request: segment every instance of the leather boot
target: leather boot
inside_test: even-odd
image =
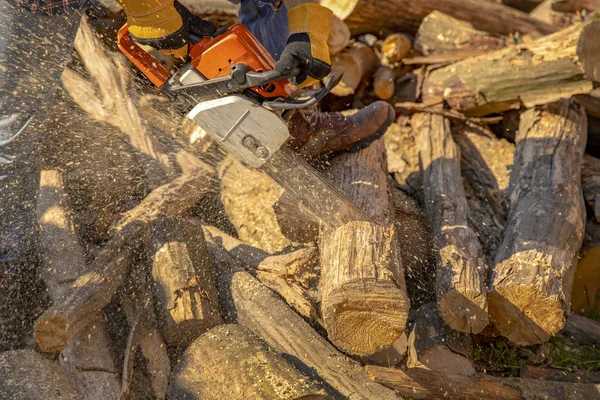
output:
[[[326,156],[332,156],[344,152],[354,152],[366,148],[369,144],[382,136],[395,119],[395,113],[393,108],[389,103],[378,101],[349,116],[345,116],[339,113],[326,113],[315,111],[307,111],[299,110],[291,117],[288,125],[292,137],[288,144],[293,148],[310,159]]]

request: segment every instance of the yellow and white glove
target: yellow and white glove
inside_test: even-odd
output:
[[[274,69],[283,74],[288,74],[295,68],[299,67],[302,71],[294,83],[301,87],[309,86],[328,75],[331,70],[331,64],[327,42],[333,13],[328,8],[312,3],[306,3],[293,7],[288,12],[288,21],[290,33],[287,43]]]

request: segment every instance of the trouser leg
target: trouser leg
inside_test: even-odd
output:
[[[276,61],[278,60],[285,46],[289,34],[289,30],[286,7],[282,4],[280,10],[276,11],[268,5],[268,0],[241,0],[239,14],[239,18],[240,22],[249,28],[252,33],[263,45]]]

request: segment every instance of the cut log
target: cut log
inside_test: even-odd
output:
[[[594,11],[600,7],[600,0],[555,0],[552,5],[552,7],[555,11],[567,13],[572,13],[579,12],[583,10],[590,11],[588,12]]]
[[[583,344],[597,345],[600,341],[600,323],[596,321],[586,317],[574,314],[568,318],[565,326],[564,333],[575,340],[577,342]]]
[[[397,34],[392,34],[386,37],[383,42],[381,48],[381,61],[383,65],[390,66],[398,65],[408,54],[412,48],[411,40],[405,35],[396,33]]]
[[[473,351],[472,341],[469,335],[453,331],[447,327],[439,315],[435,303],[427,303],[419,308],[416,313],[413,329],[408,338],[408,356],[407,367],[412,368],[419,367],[445,374],[449,373],[470,376],[476,372],[474,362],[472,361]]]
[[[318,239],[320,220],[316,217],[291,194],[285,191],[273,206],[277,221],[283,235],[288,239],[294,242],[303,243],[313,242]]]
[[[302,371],[310,370],[324,380],[329,386],[326,391],[335,398],[352,397],[359,399],[370,399],[393,400],[397,398],[393,391],[371,381],[359,365],[339,352],[328,342],[308,325],[305,321],[255,278],[236,264],[234,260],[220,247],[214,243],[208,242],[208,248],[219,270],[218,282],[224,310],[232,322],[236,322],[249,329],[262,338],[277,351],[289,355],[294,361],[294,365]]]
[[[380,31],[405,32],[414,34],[417,30],[422,19],[433,11],[438,10],[459,19],[472,22],[475,28],[495,34],[506,35],[516,32],[527,33],[538,31],[545,34],[555,32],[553,27],[529,17],[526,13],[492,2],[483,2],[475,0],[397,0],[393,2],[373,0],[353,0],[348,2],[337,0],[321,0],[321,5],[330,8],[336,16],[343,20],[348,26],[353,34],[368,33],[376,33]]]
[[[471,377],[455,374],[444,374],[419,368],[404,371],[396,369],[379,367],[370,365],[365,368],[370,377],[377,382],[396,390],[398,394],[414,399],[422,399],[426,400],[435,399],[464,400],[464,398],[486,400],[579,400],[595,398],[600,394],[600,385],[576,383],[552,382],[521,378],[497,378],[483,374]]]
[[[225,398],[262,399],[326,399],[322,385],[307,376],[286,360],[251,331],[239,325],[230,324],[214,328],[194,341],[186,350],[174,371],[169,390],[169,397],[175,399],[183,398],[190,399],[221,399]]]
[[[359,42],[355,42],[344,50],[331,58],[332,69],[339,67],[344,68],[344,73],[340,83],[330,92],[338,96],[346,96],[354,94],[356,90],[364,79],[371,76],[375,71],[376,66],[378,59],[373,50],[368,46]]]
[[[209,329],[222,323],[214,280],[213,266],[207,251],[202,226],[191,219],[175,218],[164,218],[155,221],[152,225],[153,254],[152,275],[155,283],[154,287],[159,328],[167,344],[171,346],[186,346]]]
[[[562,382],[583,383],[600,383],[600,373],[596,372],[581,371],[571,372],[571,371],[540,367],[524,364],[520,370],[520,377],[525,378],[545,380]]]
[[[147,224],[140,222],[133,222],[123,229],[110,240],[90,265],[88,272],[80,276],[74,283],[70,290],[39,317],[34,326],[34,336],[40,347],[46,351],[59,351],[91,322],[96,316],[109,302],[130,268],[134,252],[141,238],[145,236],[148,230]]]
[[[330,55],[334,55],[338,53],[342,50],[349,44],[351,35],[349,29],[345,23],[335,16],[333,16],[331,23],[330,30],[327,43],[329,49]]]
[[[581,163],[586,141],[587,123],[583,108],[567,99],[558,102],[528,110],[521,115],[521,120],[516,140],[517,146],[511,178],[512,193],[510,197],[511,207],[502,243],[496,256],[489,296],[490,319],[503,336],[517,344],[524,345],[544,342],[564,327],[565,314],[570,311],[570,294],[577,262],[577,255],[582,244],[585,226],[585,211],[580,180]]]
[[[524,106],[531,107],[571,97],[572,95],[589,93],[593,87],[593,81],[600,81],[600,43],[596,39],[600,33],[600,21],[587,24],[577,24],[571,27],[529,43],[513,46],[475,57],[432,71],[425,81],[422,90],[424,103],[437,103],[442,99],[452,107],[473,116],[482,116]]]
[[[320,237],[322,314],[329,338],[335,346],[352,354],[367,356],[391,345],[399,338],[405,328],[409,306],[401,261],[398,252],[398,243],[393,221],[394,211],[390,203],[387,182],[387,167],[383,140],[378,140],[359,153],[341,155],[333,160],[328,174],[333,177],[333,184],[371,218],[372,222],[354,221],[333,229],[324,228]]]
[[[434,247],[439,249],[436,271],[436,295],[438,308],[441,318],[453,329],[461,332],[480,333],[488,324],[487,301],[487,290],[484,284],[487,268],[478,238],[468,223],[469,210],[464,191],[460,171],[460,151],[452,139],[449,123],[443,116],[423,113],[417,113],[411,119],[412,127],[418,137],[419,152],[421,163],[425,207],[432,225]]]
[[[374,91],[378,98],[383,100],[387,100],[393,97],[395,90],[395,79],[400,74],[400,70],[389,67],[390,66],[381,65],[377,69],[373,78],[373,87]]]
[[[42,256],[41,275],[47,286],[49,295],[53,302],[59,302],[61,297],[68,291],[79,276],[87,272],[83,251],[74,227],[69,200],[64,191],[62,175],[58,170],[42,170],[40,178],[40,191],[38,196],[37,211],[40,230],[40,248]],[[68,375],[79,393],[88,400],[120,399],[120,389],[118,374],[110,349],[107,321],[103,311],[100,311],[92,321],[73,339],[62,352],[59,357],[60,366]]]
[[[9,400],[30,400],[42,398],[50,400],[69,400],[81,398],[70,382],[66,374],[53,362],[45,358],[32,350],[15,350],[0,353],[0,397]]]
[[[439,11],[434,11],[423,19],[415,38],[415,49],[425,55],[443,54],[458,51],[475,50],[486,51],[499,49],[507,45],[506,39],[494,36],[484,31],[475,29],[471,23],[454,18]]]

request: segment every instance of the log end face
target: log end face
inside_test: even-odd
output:
[[[36,323],[34,327],[34,338],[42,350],[50,352],[57,351],[62,351],[68,343],[67,332],[67,322],[64,317],[57,315],[51,315],[47,316],[42,316]]]
[[[530,286],[512,284],[494,288],[489,294],[489,312],[490,320],[496,327],[501,334],[512,342],[519,345],[528,345],[544,343],[563,328],[565,324],[565,316],[560,300],[541,296]]]
[[[583,28],[577,47],[577,55],[584,68],[585,74],[591,79],[596,82],[600,82],[600,40],[597,39],[600,37],[600,21],[592,21]]]
[[[451,328],[456,331],[474,334],[482,332],[485,327],[489,325],[488,306],[486,293],[474,292],[461,293],[456,290],[452,290],[440,299],[437,307],[440,315],[446,324]]]
[[[378,281],[374,279],[351,281],[332,291],[327,298],[323,300],[323,320],[328,333],[328,337],[335,346],[344,351],[357,356],[369,356],[382,349],[392,345],[401,335],[405,331],[409,307],[409,300],[406,294],[392,281]]]

